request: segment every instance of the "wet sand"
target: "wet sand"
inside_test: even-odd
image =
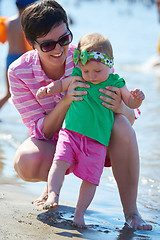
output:
[[[133,231],[125,228],[121,230],[115,229],[113,232],[106,228],[98,230],[98,225],[89,225],[87,229],[79,229],[72,226],[72,220],[68,220],[64,218],[64,214],[68,213],[73,217],[74,212],[75,208],[71,206],[60,204],[56,211],[48,210],[50,211],[45,211],[40,207],[35,206],[31,203],[35,198],[35,196],[31,194],[28,194],[22,186],[18,186],[5,184],[0,184],[0,202],[1,206],[0,223],[0,240],[16,240],[20,239],[27,240],[47,240],[52,239],[56,240],[73,239],[77,240],[80,239],[103,240],[101,239],[112,240],[137,239]]]
[[[8,240],[21,239],[26,240],[30,239],[34,240],[49,239],[53,239],[55,240],[68,238],[69,239],[73,238],[74,239],[101,239],[107,236],[105,232],[98,232],[91,229],[84,230],[72,227],[72,221],[64,219],[62,215],[66,212],[74,213],[74,207],[70,206],[60,205],[57,211],[43,211],[41,207],[36,207],[31,203],[35,197],[34,195],[30,195],[20,186],[16,186],[4,184],[0,184],[0,201],[1,205],[0,224],[0,235],[2,240],[6,239]],[[106,239],[111,239],[110,237]]]
[[[68,236],[73,237],[77,239],[84,234],[73,229],[70,222],[63,220],[57,211],[50,211],[44,212],[41,207],[35,207],[32,203],[34,196],[28,194],[28,193],[24,192],[23,188],[17,186],[9,185],[0,185],[0,200],[1,206],[0,229],[0,233],[1,239],[21,239],[26,240],[30,239],[34,240],[45,239],[63,239]],[[68,207],[60,206],[61,211],[65,211]],[[70,212],[74,210],[73,208],[70,208]]]

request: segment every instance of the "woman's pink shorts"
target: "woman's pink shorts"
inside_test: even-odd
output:
[[[58,141],[56,147],[56,151],[54,157],[54,161],[63,161],[67,162],[71,164],[70,168],[67,170],[66,174],[73,172],[75,175],[83,180],[87,181],[94,184],[99,185],[100,179],[104,166],[106,154],[106,146],[101,144],[95,140],[75,132],[64,129],[61,129],[59,133]]]

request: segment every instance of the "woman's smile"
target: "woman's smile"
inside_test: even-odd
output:
[[[63,55],[63,51],[58,54],[53,54],[50,56],[57,58],[61,57]]]

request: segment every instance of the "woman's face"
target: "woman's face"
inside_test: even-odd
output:
[[[34,48],[38,50],[39,55],[42,67],[46,73],[51,67],[52,71],[54,69],[58,69],[64,66],[65,61],[68,50],[69,45],[64,46],[60,46],[60,45],[61,44],[57,43],[54,49],[50,51],[46,52],[43,52],[40,47],[39,44],[35,43],[34,46]],[[41,44],[42,43],[43,43],[46,41],[57,41],[63,36],[69,32],[65,23],[63,23],[58,26],[51,29],[49,33],[45,36],[40,38],[37,38],[36,41]]]

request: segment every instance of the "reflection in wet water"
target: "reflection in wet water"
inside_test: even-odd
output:
[[[0,123],[0,184],[15,184],[17,185],[22,184],[20,180],[13,167],[13,160],[15,153],[16,147],[15,149],[14,144],[12,146],[10,139],[10,137],[7,137],[7,133],[5,137],[4,136],[3,130],[1,128],[1,124],[3,123]]]

